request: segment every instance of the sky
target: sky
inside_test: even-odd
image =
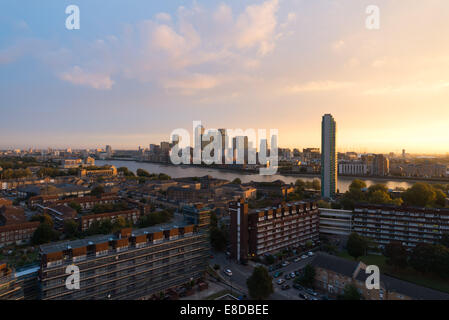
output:
[[[173,129],[184,128],[192,132],[192,121],[201,121],[206,128],[279,129],[278,146],[291,148],[320,147],[321,115],[331,113],[337,122],[338,151],[376,152],[449,153],[449,0],[412,0],[404,1],[382,0],[293,0],[231,1],[199,0],[194,1],[94,0],[2,0],[0,4],[0,148],[96,148],[109,144],[115,149],[131,149],[168,140]],[[78,5],[80,12],[80,30],[67,30],[65,9],[69,5]],[[371,4],[379,7],[379,29],[366,29],[367,9]]]

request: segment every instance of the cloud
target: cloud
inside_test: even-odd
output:
[[[187,78],[172,80],[167,80],[164,86],[168,89],[174,88],[179,89],[192,89],[196,90],[205,89],[210,89],[216,87],[220,82],[218,78],[213,76],[202,74],[195,74]]]
[[[60,78],[71,83],[76,85],[87,86],[97,89],[106,90],[111,89],[114,83],[111,79],[109,75],[98,73],[94,73],[88,72],[82,69],[78,66],[74,66],[71,70],[60,74]]]
[[[161,12],[162,13],[158,13],[155,17],[157,21],[164,22],[170,22],[171,20],[171,15],[167,13]]]
[[[279,3],[278,0],[273,0],[271,1],[267,1],[260,5],[252,5],[247,7],[244,13],[239,16],[236,23],[236,27],[240,32],[237,38],[237,48],[249,48],[257,45],[259,54],[264,55],[270,52],[274,49],[274,35],[277,23],[276,13],[279,7]]]
[[[405,84],[393,85],[378,87],[371,88],[363,91],[363,94],[368,95],[375,95],[379,96],[384,95],[393,95],[398,94],[403,95],[426,94],[431,93],[433,94],[449,90],[449,81],[440,81],[431,83],[427,82],[418,82]]]
[[[346,89],[355,85],[351,82],[346,82],[324,81],[319,81],[317,82],[308,82],[303,84],[287,86],[284,90],[285,92],[293,94],[300,93],[318,92],[329,91],[333,91],[337,90]]]

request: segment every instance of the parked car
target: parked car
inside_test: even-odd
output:
[[[287,261],[285,261],[282,263],[282,267],[285,267],[289,265],[289,262]]]
[[[296,273],[292,272],[290,274],[290,278],[293,279],[294,279],[296,275],[294,274]]]
[[[300,275],[300,271],[295,271],[294,274],[295,272],[295,276],[299,276]]]
[[[308,256],[313,256],[314,254],[311,250],[309,253],[308,251]]]
[[[303,255],[302,254],[301,259],[307,259],[308,257],[308,255]]]
[[[298,296],[303,299],[306,300],[308,300],[308,297],[302,293],[299,293]]]
[[[286,282],[285,281],[284,279],[279,279],[275,282],[279,285],[281,285]]]
[[[290,289],[290,285],[286,284],[282,285],[281,289],[283,290],[287,290]]]
[[[295,263],[300,261],[301,259],[302,258],[298,257],[293,260]]]
[[[272,276],[275,278],[277,278],[282,275],[282,272],[277,272]]]
[[[290,276],[291,275],[287,274],[284,276],[285,280],[290,280]]]
[[[308,288],[304,290],[309,294],[313,296],[317,296],[318,294],[311,289]]]
[[[226,275],[231,276],[232,276],[232,271],[229,269],[225,269],[224,271]]]
[[[304,290],[304,288],[300,285],[296,283],[293,284],[293,288],[294,288],[298,290]]]

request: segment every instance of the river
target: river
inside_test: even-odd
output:
[[[153,163],[131,161],[109,160],[96,160],[96,165],[102,166],[108,164],[117,167],[126,167],[135,173],[137,169],[141,168],[151,173],[164,173],[174,178],[201,176],[209,175],[213,177],[231,181],[238,177],[244,183],[253,181],[260,182],[269,182],[277,180],[281,180],[287,183],[294,183],[297,179],[301,179],[305,181],[311,181],[316,178],[305,176],[291,176],[278,174],[269,176],[264,176],[252,173],[251,174],[198,167],[185,165],[179,166],[168,165]],[[366,179],[362,177],[360,179],[365,181],[368,186],[378,183],[386,184],[388,188],[393,189],[397,187],[407,188],[411,187],[414,181],[397,181],[370,179]],[[340,192],[346,192],[348,189],[350,184],[356,178],[350,177],[339,177],[338,184],[338,188]]]

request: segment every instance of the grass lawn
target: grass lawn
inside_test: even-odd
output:
[[[229,290],[223,290],[218,292],[214,294],[213,294],[206,298],[206,300],[213,300],[219,297],[223,296],[227,294],[231,294],[231,291]]]
[[[365,256],[360,257],[357,259],[368,265],[377,265],[380,269],[381,270],[385,269],[386,266],[387,268],[386,261],[386,257],[382,255],[367,255]],[[337,256],[350,260],[355,261],[353,257],[348,254],[347,251],[342,251],[337,254]]]
[[[386,261],[386,257],[382,255],[366,255],[358,259],[367,265],[377,265],[380,269],[381,273],[406,281],[414,283],[422,286],[449,293],[449,281],[438,277],[433,275],[423,275],[410,267],[400,270],[395,270],[392,266],[387,265]],[[337,252],[337,256],[350,260],[354,261],[354,258],[347,253],[347,251],[342,251],[338,253]]]

